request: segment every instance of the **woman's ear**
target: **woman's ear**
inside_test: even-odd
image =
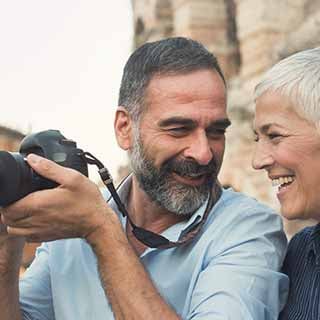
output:
[[[120,106],[117,109],[115,117],[114,126],[115,133],[118,144],[123,150],[127,150],[131,148],[132,144],[132,139],[133,135],[132,130],[133,130],[132,125],[132,120],[128,112],[124,107]]]

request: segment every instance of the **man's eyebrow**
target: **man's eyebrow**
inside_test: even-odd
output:
[[[223,119],[219,119],[211,122],[207,128],[207,130],[214,130],[212,131],[219,130],[224,130],[226,129],[231,125],[231,121],[227,118]]]
[[[159,122],[159,126],[162,127],[166,127],[174,125],[181,125],[185,126],[192,127],[196,125],[196,123],[194,120],[185,118],[183,117],[172,117],[170,118],[164,119]]]
[[[209,128],[218,128],[225,129],[231,125],[231,121],[227,118],[223,118],[225,119],[219,119],[214,121],[210,123]]]
[[[160,121],[159,124],[160,127],[165,127],[173,125],[181,125],[190,127],[194,127],[196,126],[196,122],[194,120],[182,117],[170,117],[172,118],[165,119]],[[227,118],[223,118],[225,119],[219,119],[211,122],[208,127],[211,128],[221,128],[225,129],[231,125],[231,121]]]

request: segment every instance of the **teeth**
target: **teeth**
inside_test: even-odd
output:
[[[196,178],[200,177],[203,175],[201,174],[188,174],[187,177]]]
[[[188,177],[195,178],[203,176],[203,173],[189,173],[184,175],[184,176]]]
[[[277,179],[273,179],[272,182],[272,186],[276,186],[291,182],[295,181],[293,180],[295,179],[291,176],[286,176],[288,177],[281,177]]]

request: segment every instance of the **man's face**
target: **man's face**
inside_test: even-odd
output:
[[[213,183],[217,182],[217,177],[223,158],[225,143],[225,130],[230,123],[226,113],[226,97],[225,86],[220,76],[212,70],[203,70],[181,75],[160,76],[152,78],[146,91],[145,103],[147,107],[141,117],[139,128],[134,130],[134,139],[130,154],[131,165],[141,188],[148,194],[152,201],[171,212],[181,215],[190,215],[202,205],[207,198]]]

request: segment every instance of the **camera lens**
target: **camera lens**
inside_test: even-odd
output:
[[[7,206],[33,192],[43,190],[59,187],[57,183],[42,176],[30,167],[25,158],[28,154],[33,153],[50,160],[63,166],[72,168],[88,176],[88,169],[86,161],[81,155],[83,151],[77,148],[75,142],[71,140],[67,140],[58,130],[49,130],[32,134],[24,138],[21,143],[19,153],[13,153],[5,151],[0,151],[0,207]]]
[[[6,206],[11,203],[21,198],[31,192],[30,187],[32,179],[32,170],[27,164],[24,159],[22,155],[18,153],[12,153],[4,151],[0,151],[0,206]]]

